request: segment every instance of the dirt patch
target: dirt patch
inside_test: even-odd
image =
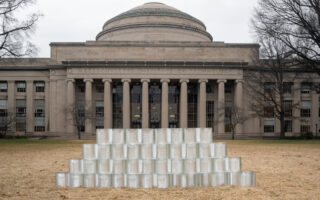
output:
[[[243,142],[239,141],[228,144],[228,152],[229,156],[242,157],[242,169],[257,172],[257,187],[240,187],[230,186],[198,188],[142,189],[123,188],[119,189],[107,188],[60,188],[55,186],[55,172],[68,171],[68,158],[81,158],[81,144],[0,144],[0,199],[132,199],[130,200],[139,199],[320,199],[320,144],[259,144],[252,142]]]

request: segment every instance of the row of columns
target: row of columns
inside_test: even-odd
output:
[[[112,79],[103,79],[104,87],[104,128],[112,128]],[[188,124],[188,100],[187,85],[190,81],[187,79],[180,79],[180,99],[179,120],[181,128],[187,128]],[[130,87],[131,79],[122,79],[123,87],[123,128],[130,128]],[[150,79],[141,79],[142,85],[142,128],[149,128],[149,87]],[[198,127],[206,127],[206,85],[208,81],[207,79],[200,79],[199,82],[199,114]],[[168,79],[161,79],[162,86],[161,109],[161,128],[168,128],[168,87],[170,80]],[[86,103],[85,108],[87,111],[92,110],[93,103],[92,100],[92,87],[93,79],[84,79],[85,85],[85,101]],[[75,101],[75,83],[74,79],[67,79],[67,91],[67,102],[70,108],[72,108]],[[217,80],[218,84],[218,108],[224,108],[225,98],[225,86],[226,80]],[[236,80],[235,97],[235,102],[238,107],[242,108],[242,80]],[[225,117],[225,109],[218,109],[218,134],[223,134],[225,129],[225,125],[224,121]],[[85,132],[89,133],[93,133],[92,119],[86,117],[85,126]],[[73,132],[74,126],[70,125],[68,127],[68,132]],[[238,133],[242,133],[242,126],[238,126],[236,132]],[[72,119],[72,114],[69,112],[69,118]]]

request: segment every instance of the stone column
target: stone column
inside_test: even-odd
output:
[[[131,123],[130,116],[130,84],[131,80],[129,79],[122,79],[123,85],[123,128],[130,128]]]
[[[92,120],[94,115],[93,110],[92,93],[92,87],[93,79],[84,79],[85,85],[85,133],[93,134],[93,125]]]
[[[206,83],[209,81],[206,79],[200,79],[199,82],[199,97],[198,106],[199,110],[198,123],[198,127],[205,128],[206,126]]]
[[[161,79],[162,86],[162,90],[161,92],[162,96],[161,101],[161,128],[168,128],[169,126],[168,117],[169,119],[168,112],[168,91],[169,93],[168,87],[168,83],[171,81],[168,79]]]
[[[51,131],[49,130],[50,110],[50,87],[49,80],[46,80],[45,83],[45,128],[46,132],[47,132]]]
[[[150,79],[141,79],[142,85],[142,128],[148,128],[149,126],[149,85]]]
[[[8,80],[8,93],[7,91],[8,97],[8,114],[14,117],[15,119],[16,113],[16,92],[15,81],[13,80]],[[11,131],[14,132],[16,131],[16,128],[15,123],[13,123]]]
[[[104,128],[107,129],[111,129],[112,127],[112,113],[113,115],[112,108],[112,79],[105,79],[101,80],[104,82]]]
[[[181,79],[180,82],[181,86],[180,89],[180,115],[179,113],[180,128],[187,128],[188,126],[188,115],[187,117],[188,104],[187,83],[190,81],[187,79]]]
[[[235,106],[240,115],[240,117],[242,117],[241,115],[245,114],[244,113],[243,104],[243,80],[240,79],[235,81],[235,89],[234,100]],[[241,135],[242,133],[243,135],[243,125],[244,124],[240,123],[235,127],[235,134]]]
[[[67,133],[72,134],[74,133],[75,129],[74,115],[75,107],[75,80],[73,79],[67,79]]]
[[[319,123],[318,125],[319,119],[319,101],[319,96],[316,91],[313,90],[311,94],[312,99],[311,104],[311,132],[314,132],[314,137],[319,129]],[[318,130],[316,130],[316,125],[317,127]]]
[[[34,131],[34,107],[33,90],[33,80],[29,80],[27,81],[26,82],[26,127],[27,133],[33,133]]]
[[[50,126],[50,132],[54,132],[53,133],[57,132],[56,128],[57,116],[57,81],[55,80],[50,80],[50,118],[49,122]]]
[[[293,133],[295,136],[299,136],[301,131],[300,130],[300,103],[301,97],[300,86],[300,82],[296,81],[298,82],[295,81],[293,87],[293,97],[294,95],[293,102],[293,111],[292,109],[293,115],[293,121],[292,119],[293,124],[292,125]]]
[[[225,132],[225,83],[228,81],[224,80],[219,80],[217,81],[218,85],[218,134],[224,134]]]

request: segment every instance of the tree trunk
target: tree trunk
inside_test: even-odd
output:
[[[281,114],[280,117],[280,139],[284,139],[285,137],[285,121],[284,114]]]
[[[235,136],[235,130],[236,129],[232,128],[232,140],[234,140]]]

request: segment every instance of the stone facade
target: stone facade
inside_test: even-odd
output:
[[[215,138],[230,138],[231,134],[225,123],[224,109],[220,109],[227,101],[245,109],[245,116],[253,113],[249,109],[250,100],[246,91],[246,74],[248,69],[255,67],[254,60],[258,59],[259,44],[231,44],[220,42],[213,42],[203,23],[187,14],[160,3],[149,3],[133,9],[106,22],[96,41],[90,41],[79,43],[51,43],[51,58],[34,58],[0,59],[0,111],[16,118],[10,129],[11,133],[21,134],[61,136],[75,136],[74,113],[67,109],[80,107],[85,119],[81,128],[85,135],[90,136],[94,134],[96,128],[125,128],[212,127]],[[296,90],[285,98],[297,104],[304,102],[309,109],[310,116],[307,120],[310,131],[316,134],[316,126],[319,122],[319,95],[313,91],[300,93],[304,81],[320,82],[319,78],[310,73],[298,73],[293,86]],[[278,136],[280,131],[278,119],[273,121],[273,130],[266,131],[264,118],[252,117],[236,128],[236,137],[241,138],[249,137]],[[291,130],[286,135],[299,135],[301,131],[300,109],[293,109],[293,115],[298,117],[291,121]]]

